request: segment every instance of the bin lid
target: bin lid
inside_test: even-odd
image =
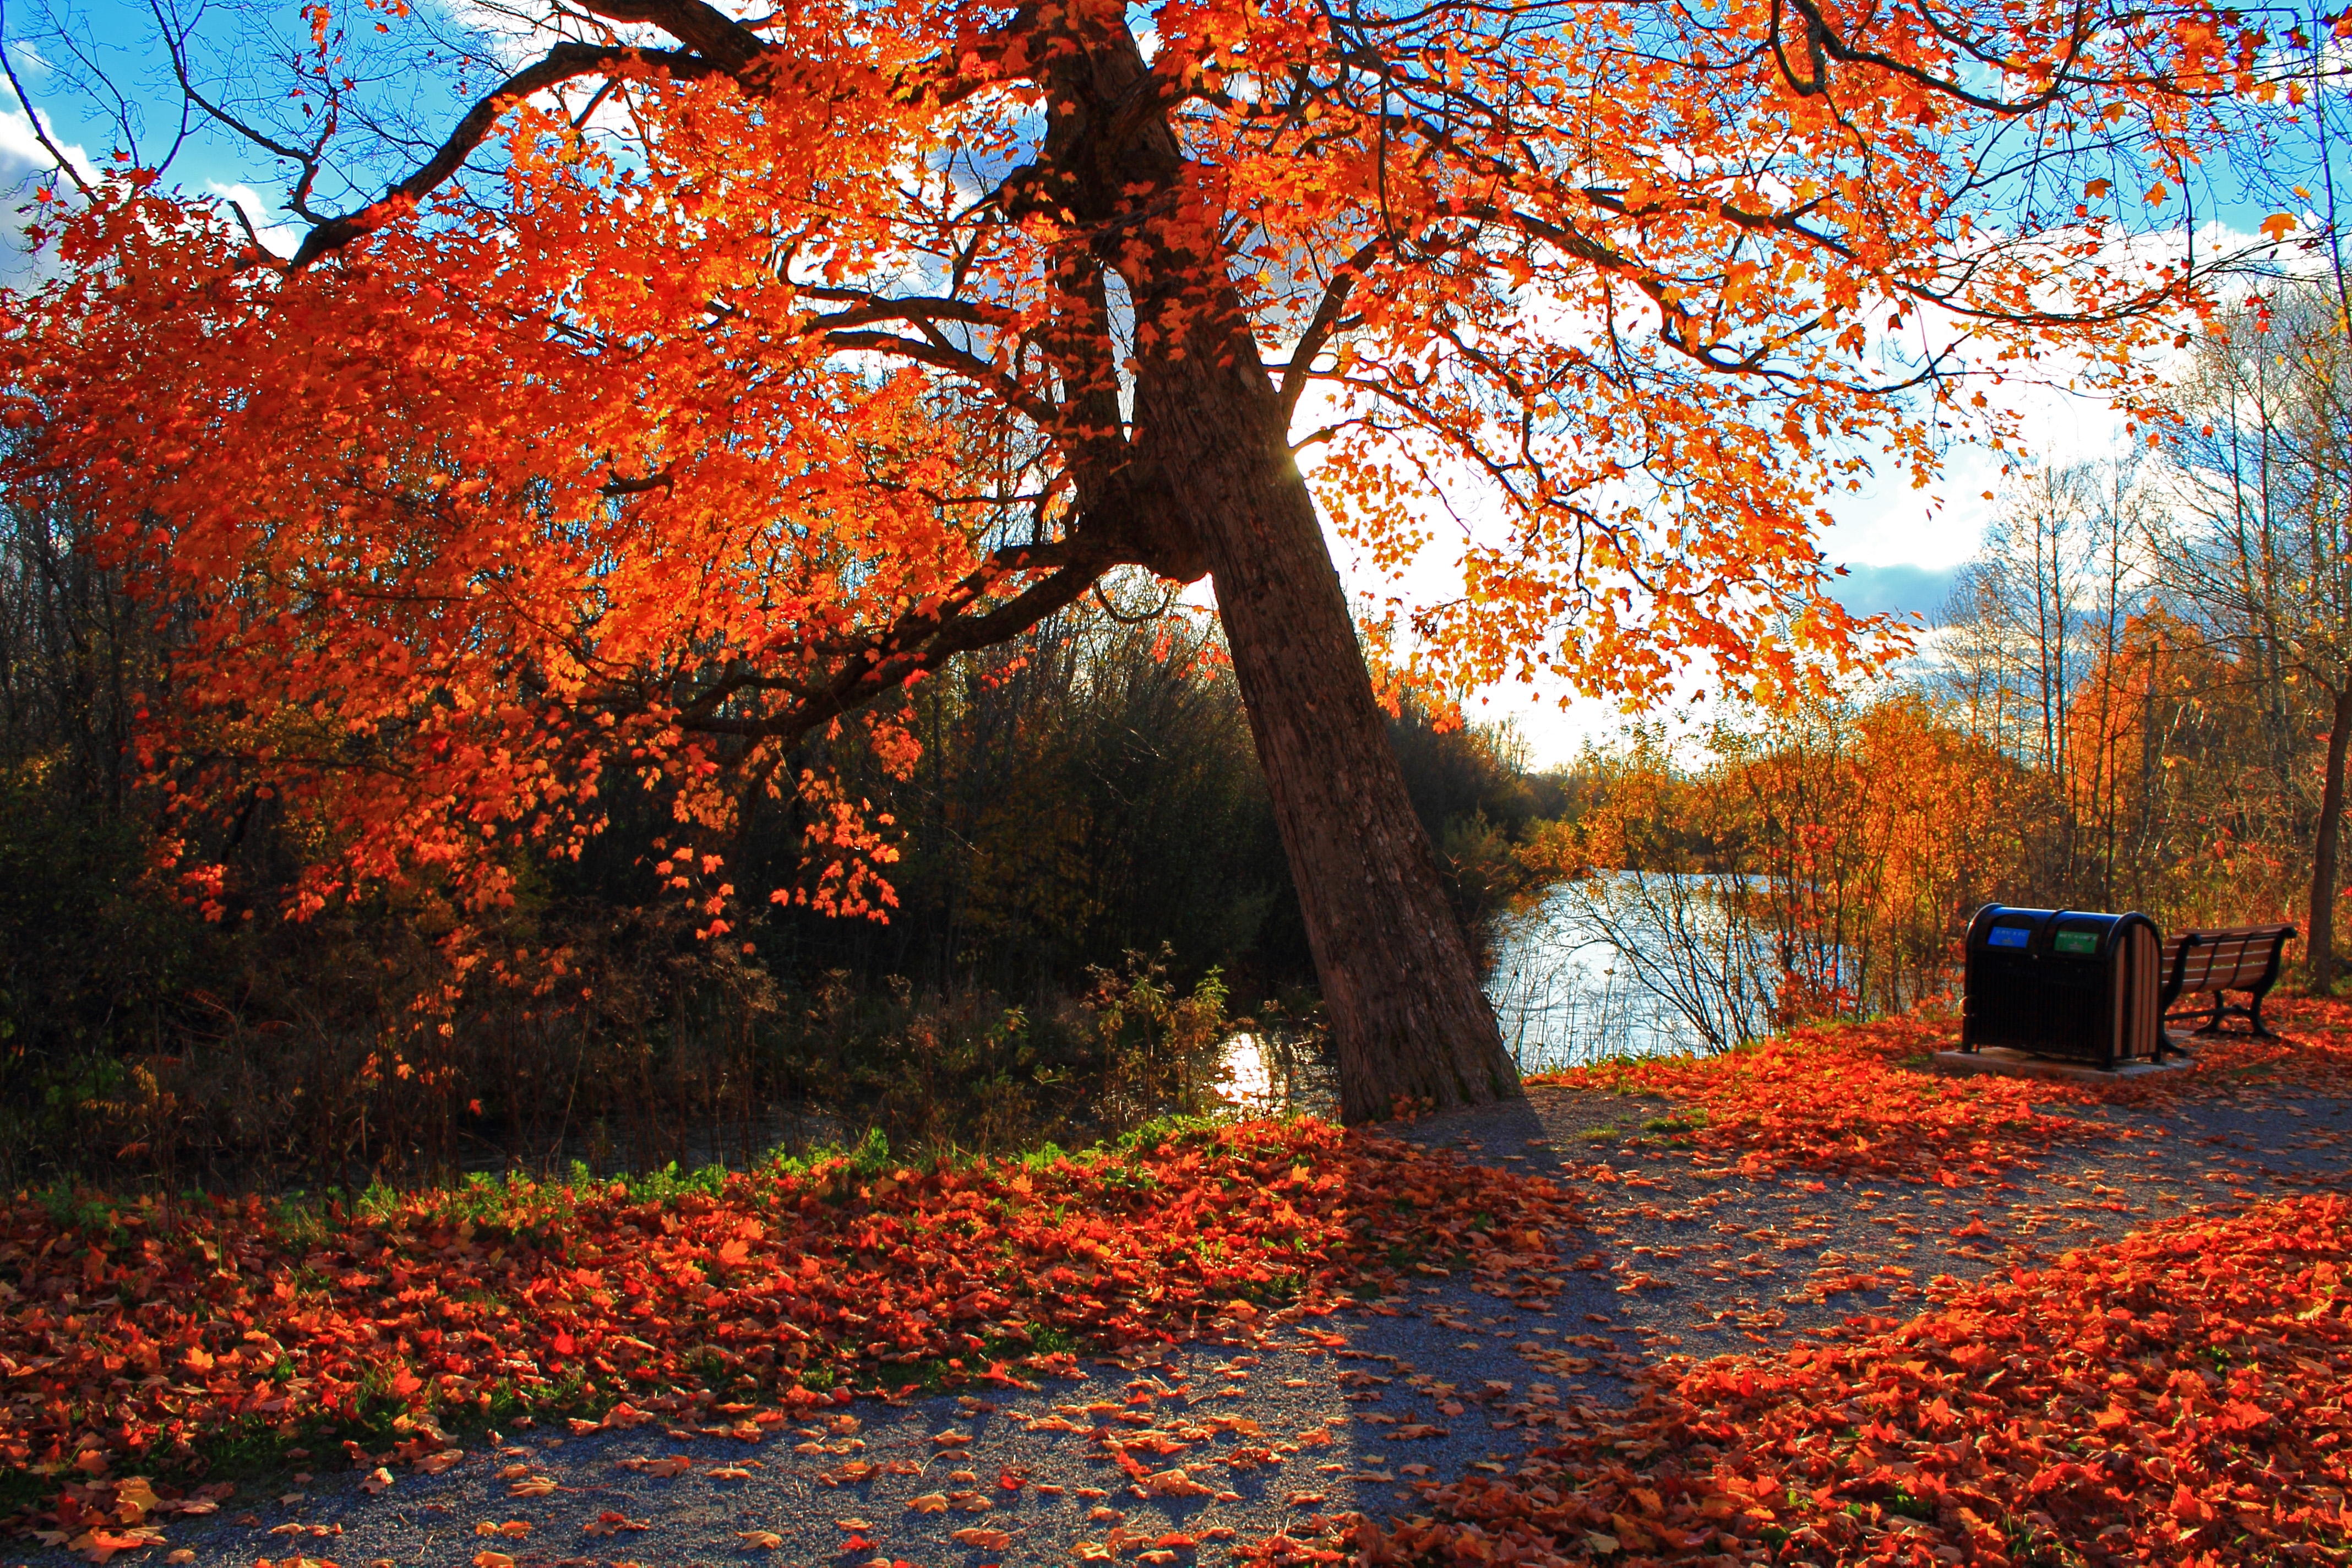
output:
[[[1972,950],[2026,952],[2072,958],[2100,959],[2111,952],[2120,931],[2132,924],[2154,924],[2137,911],[2107,912],[2025,908],[1986,904],[1972,921],[1967,944]]]

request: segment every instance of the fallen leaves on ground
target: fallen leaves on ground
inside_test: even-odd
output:
[[[1423,1511],[1387,1526],[1360,1521],[1328,1538],[1271,1537],[1243,1554],[1250,1562],[1509,1562],[1532,1565],[1603,1559],[1617,1564],[1771,1550],[1780,1560],[1919,1563],[2144,1561],[2221,1563],[2341,1561],[2352,1538],[2352,1198],[2330,1194],[2268,1204],[2229,1216],[2184,1219],[1957,1291],[1939,1310],[1837,1342],[1661,1368],[1632,1413],[1576,1404],[1552,1415],[1560,1434],[1502,1479],[1480,1475],[1419,1489]]]
[[[583,1526],[583,1532],[591,1536],[614,1535],[625,1531],[640,1532],[651,1530],[651,1521],[632,1521],[622,1512],[604,1510],[597,1518]]]
[[[157,1522],[170,1516],[204,1516],[216,1511],[220,1501],[234,1492],[233,1486],[219,1482],[185,1491],[134,1475],[121,1479],[68,1482],[32,1532],[43,1544],[64,1547],[91,1562],[104,1563],[118,1552],[143,1550],[164,1542]]]
[[[951,1531],[951,1538],[960,1543],[983,1551],[1000,1552],[1008,1549],[1013,1538],[1006,1531],[974,1527],[968,1527]]]
[[[0,1211],[0,1268],[17,1281],[0,1300],[0,1369],[21,1395],[0,1412],[0,1462],[45,1475],[168,1467],[209,1436],[236,1424],[307,1435],[357,1415],[363,1387],[425,1411],[512,1394],[531,1405],[574,1378],[601,1399],[752,1378],[762,1396],[803,1412],[862,1384],[911,1383],[915,1363],[1007,1384],[1068,1366],[1067,1354],[1023,1353],[1043,1333],[1118,1344],[1255,1317],[1255,1297],[1327,1303],[1414,1262],[1542,1283],[1554,1261],[1547,1237],[1573,1218],[1561,1188],[1380,1136],[1306,1120],[1186,1130],[1082,1155],[873,1168],[845,1156],[633,1201],[622,1186],[482,1183],[353,1210],[278,1208],[254,1198],[67,1211],[21,1199]],[[394,1454],[352,1453],[352,1462],[445,1469],[464,1457],[428,1423]],[[766,1430],[747,1404],[708,1432],[757,1441]],[[650,1419],[625,1402],[590,1427]],[[79,1519],[69,1492],[41,1523]],[[712,1394],[669,1406],[706,1420]],[[842,1392],[820,1397],[803,1384],[835,1379]],[[539,1477],[522,1476],[516,1495],[541,1495]]]
[[[2267,1025],[2284,1033],[2268,1040],[2240,1032],[2244,1026],[2233,1023],[2222,1033],[2190,1037],[2188,1043],[2199,1057],[2200,1071],[2191,1077],[2198,1090],[2286,1085],[2340,1097],[2352,1096],[2352,1003],[2338,999],[2274,994],[2264,1001]]]
[[[2105,1082],[1985,1075],[1951,1076],[1933,1070],[1929,1058],[1959,1043],[1958,1021],[1912,1016],[1801,1028],[1750,1047],[1701,1058],[1620,1058],[1527,1080],[1532,1086],[1659,1095],[1675,1102],[1681,1124],[1670,1130],[1699,1154],[1736,1160],[1749,1176],[1801,1169],[1902,1178],[1955,1186],[1999,1177],[2019,1162],[2061,1143],[2126,1135],[2111,1125],[2050,1108],[2243,1094],[2276,1086],[2352,1096],[2352,1002],[2281,994],[2265,1003],[2270,1023],[2286,1033],[2273,1038],[2253,1037],[2234,1024],[2218,1035],[2183,1037],[2196,1061],[2191,1071]]]
[[[1699,1152],[1736,1161],[1750,1175],[1798,1168],[1912,1178],[1953,1184],[1997,1176],[2016,1162],[2063,1142],[2114,1135],[2098,1122],[2036,1108],[2059,1103],[2087,1104],[2098,1097],[2073,1083],[1992,1075],[1948,1076],[1933,1071],[1925,1058],[1956,1043],[1955,1026],[1907,1017],[1800,1029],[1755,1046],[1706,1058],[1620,1058],[1528,1081],[1580,1089],[1661,1095],[1694,1113],[1677,1131]]]

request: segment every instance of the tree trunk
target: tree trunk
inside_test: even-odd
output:
[[[1059,58],[1051,71],[1048,124],[1034,174],[1009,186],[1049,213],[1066,210],[1093,228],[1092,263],[1121,276],[1133,305],[1134,431],[1114,470],[1092,476],[1100,496],[1122,493],[1128,528],[1152,537],[1140,559],[1179,579],[1209,572],[1304,916],[1336,1048],[1344,1118],[1355,1123],[1393,1115],[1404,1101],[1447,1107],[1517,1097],[1520,1087],[1399,770],[1311,498],[1288,447],[1287,412],[1260,355],[1254,329],[1230,279],[1236,264],[1225,204],[1162,118],[1134,116],[1149,68],[1118,6],[1088,0],[1071,7],[1089,43]],[[1074,277],[1069,292],[1097,330],[1107,321],[1099,281]],[[1093,389],[1103,426],[1118,424],[1118,388],[1108,381]]]
[[[1232,332],[1153,366],[1139,391],[1138,426],[1206,554],[1234,665],[1305,918],[1335,1044],[1345,1119],[1353,1123],[1392,1115],[1405,1100],[1447,1107],[1517,1097],[1519,1082],[1403,783],[1311,498],[1290,454],[1282,408],[1245,326],[1229,317]]]
[[[2352,745],[2352,687],[2335,696],[2315,847],[2305,948],[2307,982],[2314,994],[2326,994],[2331,991],[2335,977],[2333,916],[2336,885],[2336,854],[2343,807],[2347,745]]]

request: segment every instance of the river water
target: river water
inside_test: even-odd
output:
[[[1612,1057],[1686,1055],[1717,1049],[1760,1034],[1769,994],[1769,957],[1755,936],[1729,929],[1710,879],[1607,872],[1552,888],[1537,907],[1498,923],[1486,987],[1504,1040],[1523,1073],[1559,1070]]]
[[[1504,919],[1495,932],[1493,966],[1485,983],[1504,1041],[1522,1073],[1559,1070],[1613,1057],[1692,1055],[1719,1047],[1759,1031],[1764,1010],[1764,955],[1753,941],[1729,932],[1708,879],[1603,872],[1584,881],[1554,887],[1534,909]],[[1219,1091],[1231,1104],[1260,1113],[1320,1108],[1332,1090],[1328,1065],[1256,1035],[1240,1033],[1226,1044]],[[1680,952],[1683,963],[1662,962],[1662,956]]]

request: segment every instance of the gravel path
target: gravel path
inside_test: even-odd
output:
[[[384,1496],[363,1497],[348,1473],[285,1499],[233,1499],[206,1524],[174,1523],[170,1541],[208,1565],[310,1556],[343,1563],[464,1564],[487,1549],[525,1564],[910,1562],[926,1564],[1071,1561],[1094,1548],[1159,1564],[1186,1560],[1341,1510],[1395,1511],[1416,1479],[1511,1462],[1528,1398],[1618,1397],[1615,1381],[1587,1370],[1615,1349],[1577,1309],[1612,1313],[1620,1300],[1600,1274],[1579,1274],[1542,1315],[1449,1281],[1329,1318],[1275,1316],[1245,1339],[1188,1345],[1120,1361],[1092,1360],[1040,1389],[842,1405],[751,1440],[695,1431],[731,1420],[710,1413],[572,1437],[539,1428],[509,1432],[437,1477],[403,1472]],[[477,1527],[516,1524],[529,1530],[485,1539]]]
[[[2044,1106],[2045,1110],[2091,1121],[2096,1131],[2010,1168],[2000,1180],[1948,1190],[1921,1183],[1796,1172],[1753,1177],[1676,1134],[1667,1100],[1536,1086],[1524,1104],[1427,1121],[1414,1130],[1417,1139],[1551,1173],[1585,1195],[1597,1248],[1606,1249],[1622,1326],[1646,1354],[1704,1356],[1769,1347],[1863,1314],[1906,1318],[1926,1305],[1937,1277],[1967,1281],[1997,1268],[2030,1265],[2179,1215],[2352,1182],[2352,1100],[2244,1088],[2137,1107]]]
[[[363,1496],[348,1472],[276,1499],[234,1497],[208,1521],[173,1523],[170,1541],[198,1563],[467,1564],[489,1551],[528,1568],[774,1562],[798,1564],[1059,1563],[1111,1555],[1157,1565],[1217,1559],[1222,1547],[1347,1510],[1403,1512],[1415,1479],[1509,1465],[1560,1403],[1622,1404],[1626,1372],[1660,1359],[1769,1347],[1863,1313],[1906,1317],[1924,1305],[1935,1281],[2036,1260],[2180,1213],[2347,1181],[2352,1101],[2243,1091],[2095,1113],[2101,1136],[2068,1143],[1994,1182],[1963,1188],[1805,1175],[1748,1177],[1676,1135],[1666,1101],[1538,1087],[1526,1102],[1419,1122],[1408,1135],[1489,1163],[1558,1174],[1585,1194],[1591,1230],[1555,1239],[1572,1264],[1555,1296],[1501,1299],[1434,1277],[1404,1295],[1327,1318],[1276,1313],[1232,1338],[1115,1362],[1097,1360],[1035,1390],[847,1404],[746,1438],[723,1434],[741,1416],[677,1410],[628,1431],[513,1430],[435,1478],[404,1471],[383,1496]]]

